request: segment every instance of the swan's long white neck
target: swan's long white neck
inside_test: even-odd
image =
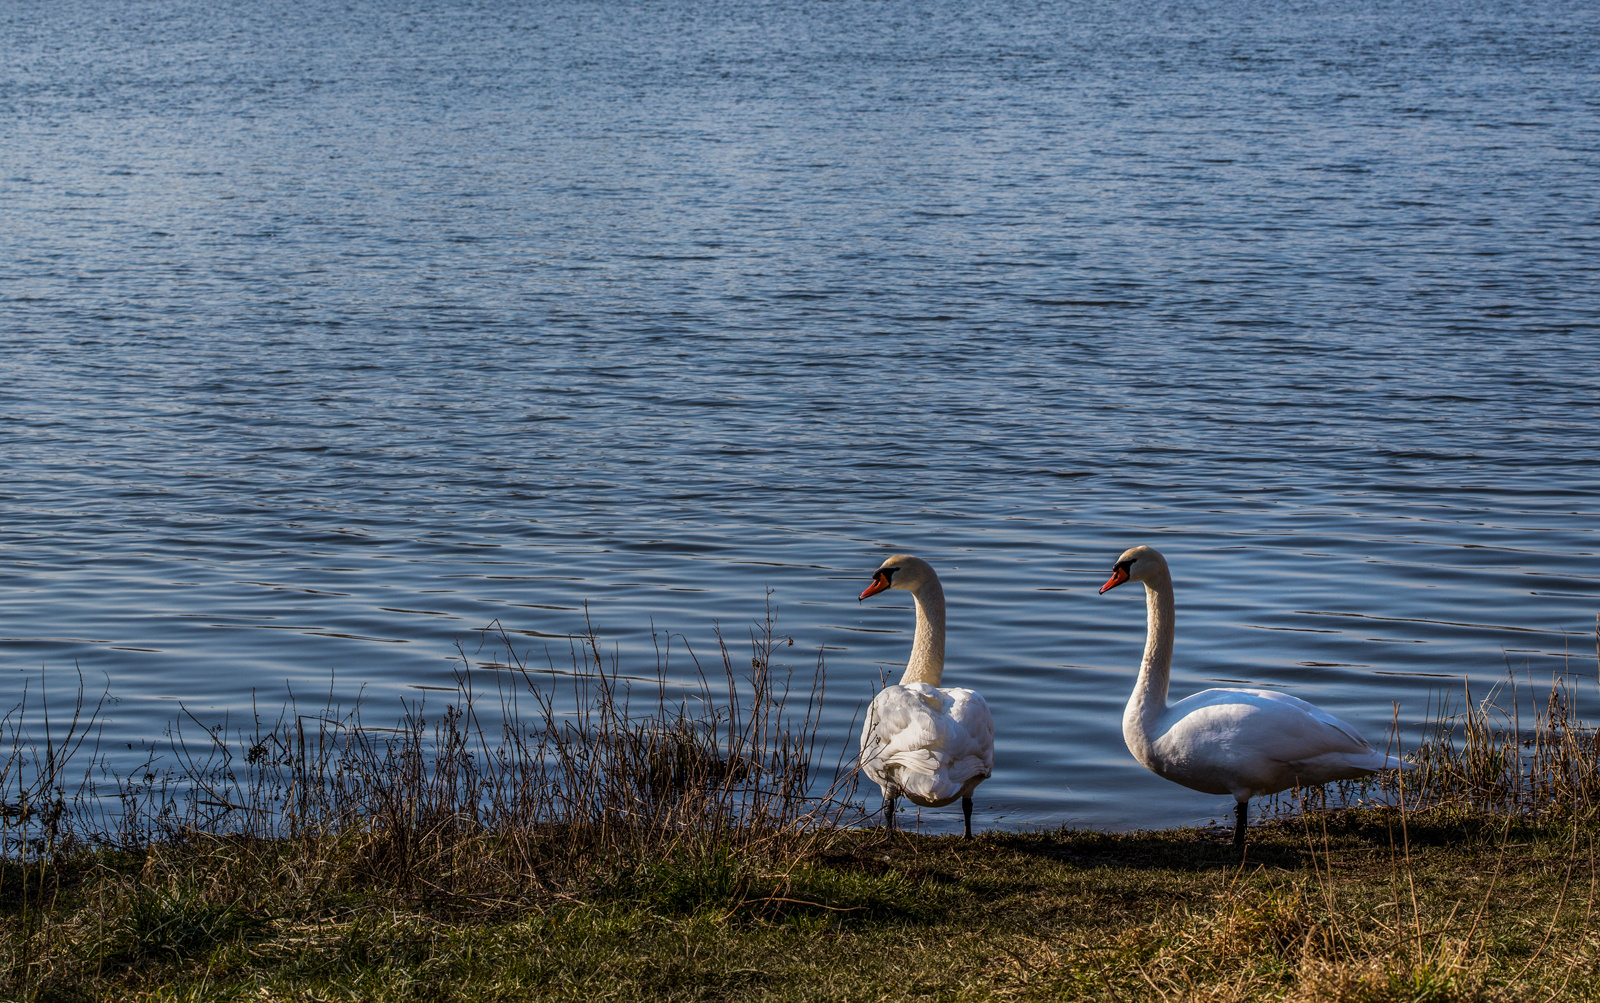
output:
[[[936,579],[923,580],[913,592],[916,610],[915,632],[910,657],[900,685],[922,682],[937,687],[941,681],[944,664],[945,632],[946,628],[945,603],[942,587]]]
[[[1124,713],[1123,726],[1125,742],[1138,760],[1148,767],[1157,722],[1167,709],[1175,615],[1174,597],[1170,574],[1163,567],[1157,575],[1144,580],[1147,606],[1147,639],[1138,678]]]

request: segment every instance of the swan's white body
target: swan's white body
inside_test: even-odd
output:
[[[976,786],[991,775],[993,763],[993,723],[984,697],[967,688],[937,688],[923,681],[887,686],[871,703],[861,735],[861,760],[864,773],[883,789],[885,799],[901,795],[919,806],[939,807],[971,795]]]
[[[1167,705],[1174,630],[1174,600],[1170,574],[1164,558],[1150,547],[1135,547],[1121,555],[1103,592],[1125,581],[1140,581],[1145,585],[1147,606],[1147,640],[1138,679],[1124,713],[1123,732],[1128,749],[1142,765],[1164,778],[1207,794],[1232,794],[1238,802],[1235,840],[1242,843],[1246,804],[1251,797],[1276,793],[1297,786],[1310,786],[1359,777],[1403,765],[1399,760],[1372,749],[1351,725],[1303,700],[1280,692],[1250,689],[1210,689]]]
[[[923,807],[938,807],[962,799],[970,837],[970,798],[975,787],[993,773],[993,721],[984,698],[970,688],[940,688],[944,659],[945,607],[942,588],[932,567],[920,559],[904,554],[886,560],[861,598],[892,587],[912,592],[916,608],[916,624],[911,655],[900,683],[886,687],[870,704],[861,734],[861,766],[865,775],[882,788],[887,819],[892,817],[894,799],[902,796]]]
[[[1314,786],[1337,780],[1354,779],[1400,764],[1383,753],[1373,750],[1349,724],[1303,700],[1280,692],[1246,689],[1210,689],[1163,708],[1149,722],[1132,700],[1124,718],[1124,738],[1139,763],[1166,779],[1209,794],[1229,794],[1242,801],[1299,786]]]

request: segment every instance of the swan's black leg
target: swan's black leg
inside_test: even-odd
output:
[[[894,796],[889,796],[884,799],[884,808],[886,832],[892,832],[894,828],[894,818],[896,799]]]
[[[965,829],[965,834],[964,838],[968,840],[972,839],[972,827],[971,823],[973,806],[972,797],[962,797],[962,808],[964,817]]]
[[[1239,800],[1236,805],[1236,819],[1234,833],[1233,845],[1242,847],[1245,843],[1248,809],[1248,800]]]

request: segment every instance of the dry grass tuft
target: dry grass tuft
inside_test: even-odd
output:
[[[1530,824],[1592,823],[1600,817],[1600,731],[1576,715],[1580,686],[1594,686],[1597,675],[1564,670],[1537,684],[1530,674],[1520,677],[1508,662],[1506,679],[1478,698],[1464,680],[1460,695],[1441,694],[1437,704],[1428,706],[1423,717],[1421,742],[1403,757],[1412,768],[1377,778],[1289,792],[1267,801],[1266,813],[1293,817],[1302,813],[1376,806],[1469,819],[1513,819]],[[1596,617],[1596,667],[1600,669],[1600,620]],[[1400,752],[1397,726],[1390,742],[1390,752]]]
[[[1356,961],[1307,956],[1296,971],[1296,986],[1284,997],[1285,1003],[1474,1003],[1492,998],[1486,990],[1487,956],[1474,951],[1464,940],[1445,938],[1431,957],[1422,960],[1412,955],[1369,957]]]

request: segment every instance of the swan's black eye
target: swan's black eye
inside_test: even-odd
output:
[[[1136,559],[1130,559],[1128,560],[1119,562],[1114,566],[1114,570],[1119,570],[1125,572],[1129,570]]]
[[[885,568],[880,568],[877,573],[885,576],[886,580],[891,581],[894,573],[901,569],[897,567],[887,567]]]

